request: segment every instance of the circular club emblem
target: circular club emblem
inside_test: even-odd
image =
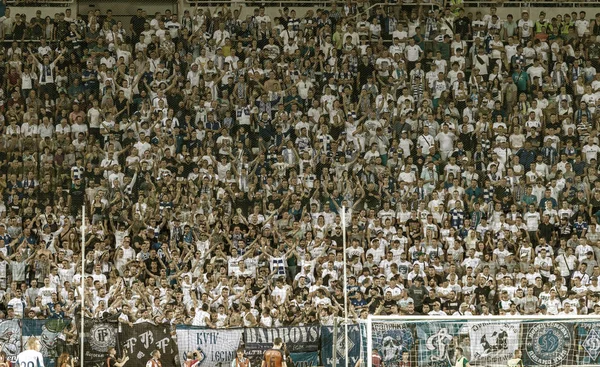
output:
[[[92,326],[89,337],[89,344],[94,350],[103,352],[107,352],[110,347],[114,347],[116,341],[115,332],[113,328],[102,324]]]
[[[558,323],[540,323],[532,326],[529,330],[526,337],[528,347],[527,350],[527,357],[534,363],[540,365],[549,365],[547,364],[559,365],[568,356],[571,346],[571,334],[565,325]]]

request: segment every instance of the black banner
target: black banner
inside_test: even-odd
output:
[[[172,366],[179,365],[176,361],[178,358],[178,350],[176,341],[171,334],[171,326],[168,324],[156,325],[149,323],[139,323],[132,326],[126,324],[122,324],[120,339],[122,352],[127,354],[130,359],[127,363],[127,367],[144,367],[149,359],[150,360],[152,351],[159,350],[161,354],[161,361],[163,366]]]
[[[85,366],[102,367],[106,365],[107,353],[110,348],[117,348],[118,344],[117,322],[100,321],[93,319],[86,319],[84,327],[85,333],[85,337],[84,354],[83,359]]]
[[[311,326],[302,326],[271,328],[250,328],[244,330],[244,337],[245,353],[251,360],[253,366],[260,366],[263,354],[267,350],[273,347],[273,341],[278,337],[282,339],[289,353],[315,352],[319,350],[320,342],[321,327],[317,325]]]

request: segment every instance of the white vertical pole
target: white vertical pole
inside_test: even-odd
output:
[[[85,203],[82,207],[82,216],[81,237],[82,243],[81,250],[82,248],[81,255],[81,305],[80,338],[80,366],[84,367],[83,366],[84,350],[84,336],[85,331],[84,327],[85,313],[85,269],[85,232],[86,230]]]
[[[343,254],[343,260],[344,294],[344,329],[345,337],[344,341],[345,353],[345,367],[349,367],[349,355],[348,332],[348,292],[347,285],[348,287],[347,268],[347,256],[346,251],[347,247],[346,234],[346,208],[344,205],[342,208],[341,222],[342,220],[342,226]]]
[[[332,361],[331,363],[332,367],[337,367],[337,355],[338,335],[338,331],[339,323],[340,319],[337,317],[334,318],[333,330],[333,334],[332,357]]]
[[[368,367],[372,367],[372,356],[371,358],[373,346],[372,339],[372,324],[373,318],[372,320],[372,315],[368,315],[367,319],[366,328],[366,341],[367,349],[366,353],[361,353],[361,359],[363,355],[364,356],[366,357],[366,366]]]

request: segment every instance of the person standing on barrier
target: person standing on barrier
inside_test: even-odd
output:
[[[161,354],[159,350],[155,350],[151,353],[152,357],[146,364],[146,367],[162,367],[161,361],[160,360]]]
[[[282,351],[283,344],[283,340],[279,337],[274,340],[273,344],[273,348],[270,349],[264,352],[264,356],[261,367],[287,367],[284,356],[283,349]],[[150,365],[146,367],[151,367]]]
[[[236,354],[236,358],[232,361],[231,366],[232,367],[251,367],[251,365],[250,361],[244,354],[244,349],[239,347]]]

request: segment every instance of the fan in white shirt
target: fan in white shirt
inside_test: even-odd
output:
[[[38,351],[41,349],[41,345],[38,339],[34,337],[30,337],[26,343],[26,348],[28,349],[20,353],[17,357],[16,362],[17,366],[28,366],[45,367],[44,362],[44,356]]]

